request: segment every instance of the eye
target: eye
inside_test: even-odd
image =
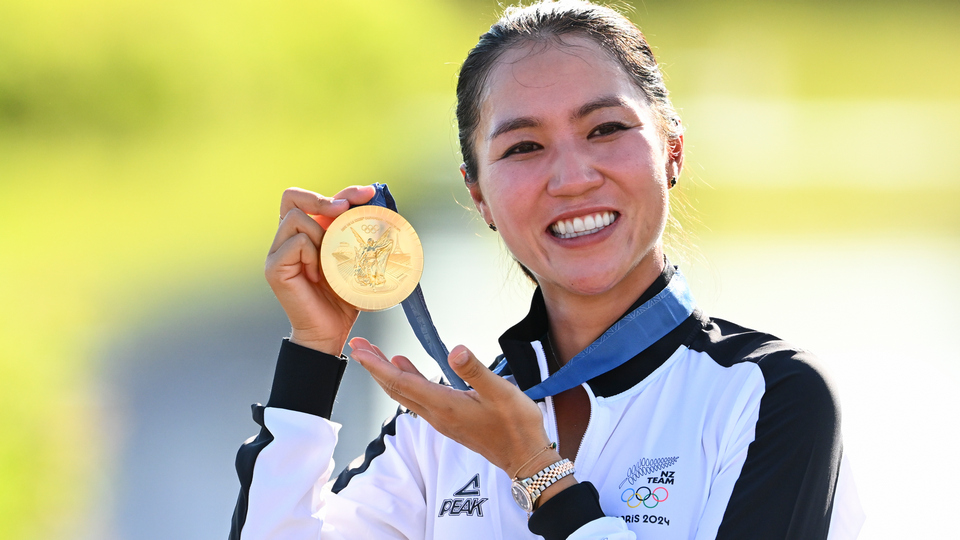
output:
[[[529,141],[523,141],[512,146],[506,150],[502,157],[505,158],[514,155],[519,155],[529,153],[540,149],[543,147],[536,143]]]
[[[606,136],[623,130],[630,129],[625,124],[618,122],[607,122],[596,127],[588,136],[588,137]]]

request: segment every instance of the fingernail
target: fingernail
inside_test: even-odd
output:
[[[452,358],[452,362],[457,365],[462,365],[466,363],[468,359],[468,355],[466,350],[462,350]]]
[[[335,204],[341,204],[346,203],[349,201],[346,199],[333,199],[332,203]]]

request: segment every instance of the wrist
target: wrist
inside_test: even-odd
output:
[[[568,459],[561,459],[548,464],[531,476],[524,478],[519,474],[512,480],[511,493],[516,503],[525,511],[530,514],[546,499],[542,499],[543,494],[550,488],[559,483],[559,488],[553,490],[554,495],[576,484],[575,480],[571,483],[560,483],[571,477],[575,471],[574,464]],[[527,467],[523,466],[521,470]]]
[[[549,500],[566,489],[574,486],[579,483],[573,475],[571,474],[555,482],[542,491],[540,495],[534,504],[534,510],[536,510]]]
[[[514,471],[508,471],[508,474],[515,472],[514,478],[528,478],[552,464],[557,462],[562,459],[558,452],[554,449],[549,449],[539,455],[528,463],[523,465],[521,469]]]
[[[319,336],[314,332],[293,328],[289,340],[294,344],[334,356],[341,356],[346,341],[346,337],[341,338],[337,337]]]

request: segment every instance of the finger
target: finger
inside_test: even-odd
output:
[[[288,188],[283,194],[281,199],[280,216],[284,216],[293,209],[298,209],[309,215],[319,215],[333,218],[350,208],[350,202],[344,197],[328,197],[300,188]]]
[[[407,357],[395,355],[390,362],[379,348],[364,338],[356,337],[349,342],[352,349],[351,356],[361,364],[390,396],[427,419],[430,412],[439,407],[450,406],[450,388],[429,381]],[[412,404],[404,403],[401,398]]]
[[[297,208],[310,215],[330,217],[335,217],[353,205],[366,204],[376,193],[376,188],[369,186],[351,186],[343,189],[332,197],[327,197],[314,192],[294,187],[285,190],[281,199],[280,215],[284,216],[292,209]]]
[[[365,204],[370,201],[376,193],[376,189],[372,186],[351,186],[342,190],[335,195],[333,200],[340,201],[345,200],[349,203],[346,209],[342,210],[341,213],[353,206]],[[336,216],[332,216],[324,214],[318,214],[311,217],[326,230],[330,225]]]
[[[475,357],[471,351],[462,345],[458,345],[450,353],[448,361],[453,370],[471,387],[479,393],[491,398],[503,392],[504,384],[511,386],[500,377],[493,373]]]
[[[476,396],[471,392],[463,392],[430,381],[404,356],[394,356],[390,362],[379,348],[364,338],[356,337],[349,342],[353,351],[350,355],[369,371],[373,377],[389,396],[415,412],[430,422],[456,408],[455,404],[469,396]]]
[[[318,263],[318,251],[316,246],[307,234],[300,233],[291,237],[281,244],[279,248],[268,256],[265,267],[266,279],[271,283],[286,281],[297,276],[302,272],[306,273],[307,278],[314,282],[318,282],[320,278]]]
[[[385,358],[371,350],[363,348],[354,348],[350,356],[369,372],[374,379],[390,397],[410,409],[420,414],[425,411],[418,398],[425,391],[424,384],[428,385],[432,384],[420,375],[406,372],[389,362]]]
[[[371,185],[367,185],[359,186],[355,185],[343,189],[334,196],[335,199],[346,199],[352,205],[360,205],[368,202],[376,195],[376,188]]]
[[[385,361],[387,360],[387,356],[377,345],[370,343],[369,344],[370,349],[374,352],[381,358]]]
[[[360,337],[355,337],[350,341],[350,345],[353,350],[361,353],[357,361],[366,360],[368,352],[370,361],[375,358],[379,362],[390,363],[402,371],[411,371],[393,362],[387,360],[387,356],[381,349],[364,338]],[[377,381],[389,393],[394,390],[394,383],[385,378],[381,380],[377,377],[382,377],[382,372],[370,373]],[[419,375],[421,374],[414,368],[413,372]],[[394,357],[398,359],[403,357]],[[364,365],[365,369],[368,366]]]
[[[357,350],[366,350],[375,353],[379,350],[370,342],[366,339],[362,337],[353,337],[348,343],[352,349]],[[383,360],[386,360],[386,356],[381,353]]]
[[[270,248],[269,253],[276,251],[286,240],[295,235],[302,233],[308,236],[315,246],[320,246],[324,232],[324,230],[319,224],[300,209],[293,209],[286,214],[281,221],[274,239],[273,243]]]
[[[383,361],[387,361],[387,356],[381,349],[364,338],[360,337],[355,337],[350,342],[351,348],[360,348],[374,353]]]
[[[398,355],[399,356],[395,356],[391,359],[391,363],[401,370],[405,372],[425,378],[419,370],[407,357]]]

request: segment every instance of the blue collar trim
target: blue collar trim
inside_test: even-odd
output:
[[[526,395],[534,400],[554,395],[584,383],[623,364],[664,337],[690,316],[695,309],[695,303],[686,281],[681,272],[677,269],[666,288],[651,299],[619,320],[602,335],[555,373],[539,384],[525,391]]]

